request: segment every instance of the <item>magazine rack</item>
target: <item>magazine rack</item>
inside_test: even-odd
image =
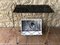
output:
[[[42,19],[23,19],[21,20],[21,35],[42,35]],[[53,13],[54,12],[49,5],[16,5],[16,6],[15,8],[14,11],[13,11],[14,13]],[[14,19],[13,19],[13,24],[14,24]],[[37,27],[39,27],[38,29]],[[13,26],[13,27],[15,27]],[[13,16],[14,17],[14,16]],[[38,23],[39,23],[39,24]],[[35,26],[35,27],[34,26]],[[36,28],[37,28],[37,29]]]

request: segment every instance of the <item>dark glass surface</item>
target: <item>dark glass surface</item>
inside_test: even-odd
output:
[[[16,6],[13,12],[20,13],[53,13],[54,12],[49,5],[16,5]]]

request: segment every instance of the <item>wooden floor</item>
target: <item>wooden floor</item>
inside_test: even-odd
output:
[[[45,32],[45,34],[44,32],[42,36],[22,36],[20,30],[19,32],[19,28],[0,28],[0,45],[60,45],[60,28],[52,27],[49,29],[49,33],[47,33],[48,31]]]

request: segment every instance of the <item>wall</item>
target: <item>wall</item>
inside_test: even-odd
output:
[[[46,23],[47,23],[48,26],[59,27],[60,25],[60,0],[37,0],[39,1],[35,0],[0,0],[0,27],[13,27],[13,19],[12,14],[14,17],[15,23],[15,27],[19,27],[19,24],[18,24],[21,19],[24,18],[42,18],[45,22]],[[50,14],[46,13],[48,14],[42,13],[44,14],[38,13],[18,13],[20,14],[16,13],[13,13],[13,11],[16,5],[20,5],[18,4],[23,5],[38,5],[42,4],[43,5],[44,4],[52,6],[51,7],[54,11],[55,12],[51,14],[50,12]],[[47,21],[48,22],[46,22],[46,21]]]

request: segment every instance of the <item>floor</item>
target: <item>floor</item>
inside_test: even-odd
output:
[[[47,31],[43,32],[43,35],[41,36],[22,36],[20,31],[19,28],[0,28],[0,45],[60,45],[60,28],[52,27],[50,27],[49,31]]]

